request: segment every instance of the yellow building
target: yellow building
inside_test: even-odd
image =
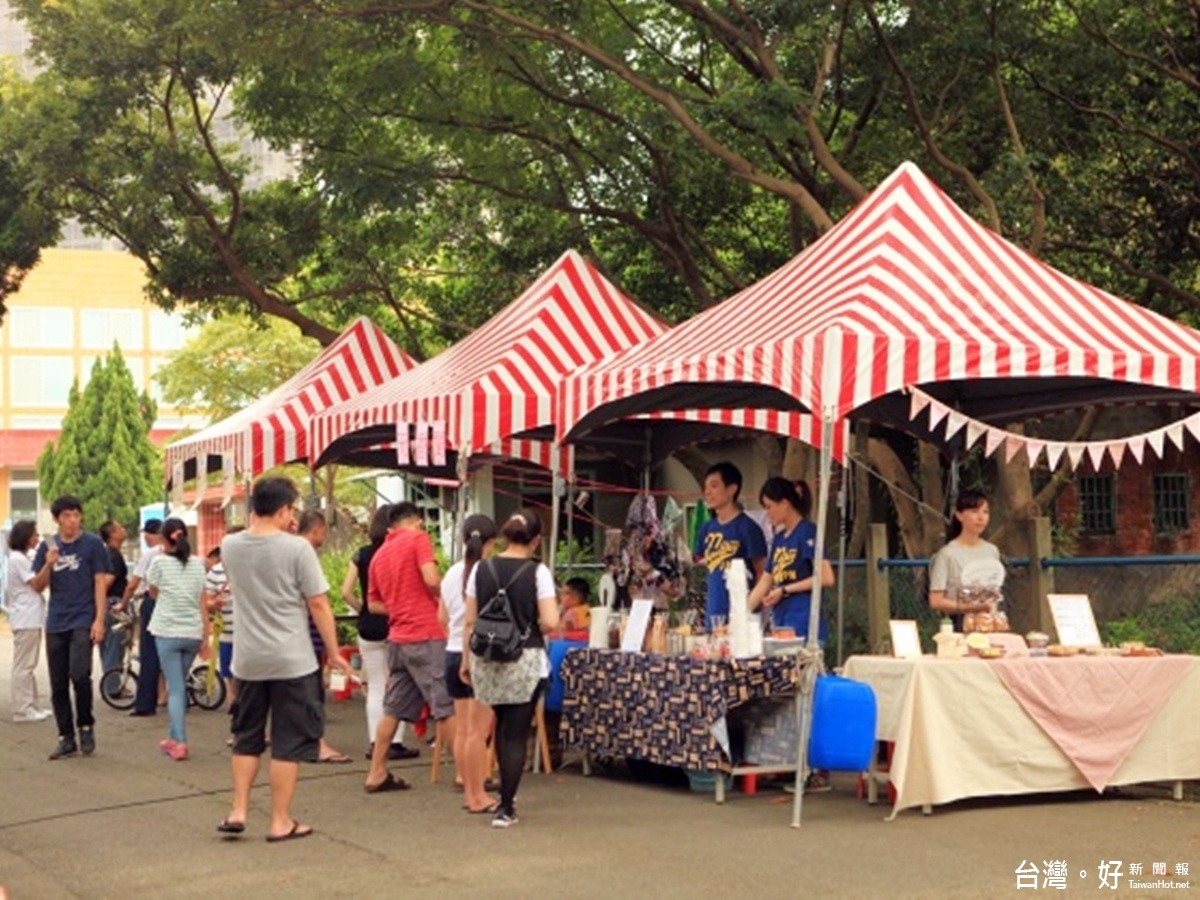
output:
[[[190,336],[181,316],[164,312],[151,304],[144,295],[145,275],[142,264],[128,253],[55,248],[43,251],[42,261],[29,273],[19,292],[11,297],[0,333],[0,490],[0,520],[37,517],[41,525],[48,526],[47,499],[38,496],[35,462],[48,440],[57,439],[73,379],[85,386],[96,358],[106,355],[117,342],[139,390],[149,388],[152,396],[160,401],[159,389],[150,377]],[[204,424],[201,420],[186,421],[171,409],[161,407],[151,439],[160,445],[186,424]]]

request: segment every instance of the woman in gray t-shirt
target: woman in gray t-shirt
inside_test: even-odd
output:
[[[956,615],[990,611],[990,604],[978,602],[960,602],[959,591],[962,586],[962,573],[968,565],[977,561],[999,561],[1000,555],[997,547],[982,538],[989,522],[990,512],[987,497],[981,491],[969,489],[961,492],[957,498],[946,545],[931,559],[929,604],[931,608],[946,615]]]

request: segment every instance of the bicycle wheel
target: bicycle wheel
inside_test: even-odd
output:
[[[100,693],[103,700],[110,707],[117,710],[127,710],[133,706],[136,698],[138,679],[137,673],[130,667],[124,666],[109,668],[102,676],[100,682]]]
[[[224,679],[218,674],[214,674],[211,692],[208,688],[208,681],[209,668],[207,664],[196,665],[189,673],[186,688],[189,706],[197,706],[202,709],[210,711],[219,709],[224,704],[227,693],[227,689]]]

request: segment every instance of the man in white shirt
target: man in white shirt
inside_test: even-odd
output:
[[[153,517],[144,523],[142,531],[148,549],[141,555],[128,582],[120,603],[115,609],[124,610],[133,597],[140,601],[139,652],[140,665],[135,703],[130,715],[136,717],[156,715],[160,690],[160,669],[156,643],[153,634],[148,630],[156,601],[146,593],[148,572],[153,559],[162,553],[161,520]]]

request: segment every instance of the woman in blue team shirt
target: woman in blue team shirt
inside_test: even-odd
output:
[[[817,527],[808,519],[812,503],[810,490],[804,482],[795,484],[783,478],[776,477],[767,480],[760,493],[760,501],[775,532],[767,558],[766,569],[752,591],[748,601],[751,611],[763,606],[772,609],[774,628],[793,628],[797,636],[808,636],[811,603],[811,591],[814,585],[814,560]],[[820,567],[822,588],[834,585],[834,573],[828,561],[822,559]],[[818,637],[822,645],[828,639],[827,623],[822,615]]]

